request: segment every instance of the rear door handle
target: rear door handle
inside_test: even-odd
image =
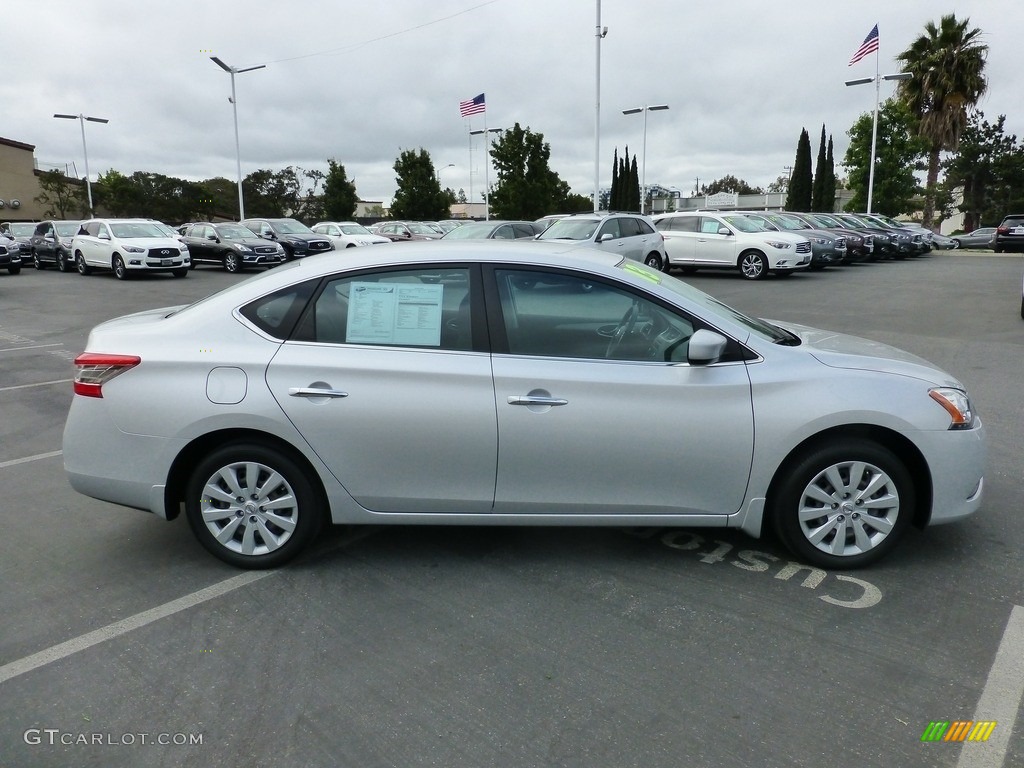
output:
[[[343,398],[348,396],[348,393],[340,390],[309,387],[293,387],[288,390],[289,395],[295,397],[318,398],[318,397],[335,398]]]
[[[553,406],[560,406],[569,404],[567,400],[558,398],[537,396],[510,396],[506,399],[509,405],[521,405],[528,406],[532,405]]]

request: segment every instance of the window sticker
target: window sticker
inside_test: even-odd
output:
[[[440,343],[443,284],[417,284],[354,282],[352,286],[348,312],[346,341],[350,343],[383,344],[439,347]]]

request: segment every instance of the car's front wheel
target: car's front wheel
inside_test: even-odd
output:
[[[45,264],[41,260],[37,251],[33,251],[33,265],[36,270],[45,270]]]
[[[221,560],[240,568],[267,568],[279,566],[296,556],[317,534],[324,516],[318,492],[296,462],[276,449],[257,443],[234,443],[214,451],[195,468],[187,485],[185,502],[186,514],[193,532],[204,547]]]
[[[241,269],[241,260],[238,254],[234,252],[227,252],[224,256],[223,265],[225,270],[230,273],[238,273]]]
[[[765,278],[768,272],[768,263],[766,257],[761,253],[754,251],[749,251],[741,254],[738,265],[744,278],[752,280],[757,280]]]
[[[910,524],[915,504],[915,489],[910,474],[901,460],[890,450],[872,441],[858,438],[845,438],[826,444],[820,444],[806,451],[786,468],[769,500],[772,519],[779,537],[791,551],[806,562],[827,569],[857,568],[876,561],[893,548]]]
[[[190,267],[177,269],[172,271],[172,275],[176,278],[183,278],[188,276]]]
[[[56,262],[58,271],[64,273],[69,271],[69,267],[67,259],[67,255],[61,250],[57,255]]]
[[[954,239],[951,245],[951,249],[959,249],[963,246],[962,245],[961,241]]]
[[[129,276],[127,268],[121,256],[115,255],[112,259],[112,270],[115,276],[119,280],[126,280]]]

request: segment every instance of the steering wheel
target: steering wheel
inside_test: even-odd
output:
[[[609,341],[606,351],[605,357],[610,359],[620,345],[622,341],[633,329],[639,316],[640,310],[640,304],[638,300],[634,300],[631,306],[626,312],[621,320],[618,328],[615,333]]]

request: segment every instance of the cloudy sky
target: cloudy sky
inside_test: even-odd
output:
[[[979,107],[991,121],[1005,113],[1008,132],[1024,137],[1024,45],[1024,4],[1008,0],[790,0],[773,4],[758,0],[403,0],[356,2],[349,0],[20,0],[6,0],[1,18],[0,136],[33,145],[40,167],[67,166],[85,173],[80,125],[51,117],[58,112],[109,118],[109,124],[85,123],[91,173],[148,171],[191,179],[236,176],[236,160],[229,76],[209,59],[213,55],[238,68],[266,64],[266,68],[236,76],[242,172],[295,166],[325,170],[328,157],[343,164],[363,200],[388,200],[396,189],[393,165],[401,150],[425,148],[437,166],[442,184],[478,199],[484,184],[484,143],[468,131],[519,124],[543,135],[551,148],[551,167],[577,192],[589,196],[594,189],[598,6],[607,34],[600,46],[600,184],[609,185],[613,150],[642,152],[643,115],[623,116],[623,109],[666,103],[670,110],[647,113],[646,180],[684,191],[728,174],[765,187],[792,165],[801,128],[808,129],[815,153],[822,124],[834,138],[837,160],[842,159],[851,123],[874,107],[874,85],[844,87],[844,80],[875,75],[874,54],[850,68],[848,62],[874,24],[880,25],[880,73],[898,72],[894,58],[932,21],[951,11],[982,30],[988,53],[989,92]],[[459,102],[486,93],[486,114],[460,118]],[[892,93],[892,84],[882,84],[882,100]]]

